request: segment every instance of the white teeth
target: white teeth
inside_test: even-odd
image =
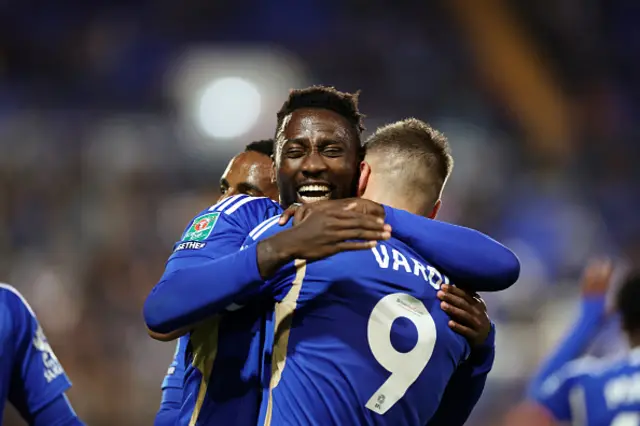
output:
[[[314,196],[314,197],[299,195],[300,200],[304,203],[306,204],[308,203],[312,203],[325,200],[329,200],[331,195],[327,194],[323,196]]]
[[[330,190],[331,189],[327,186],[323,185],[307,185],[300,187],[297,192],[312,192],[310,191],[317,192],[329,192]]]

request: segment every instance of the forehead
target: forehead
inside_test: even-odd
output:
[[[224,173],[222,178],[240,180],[246,180],[252,177],[260,178],[263,175],[270,177],[272,161],[268,156],[254,151],[247,151],[239,154],[230,160]]]
[[[359,143],[359,138],[355,130],[349,121],[341,115],[331,110],[316,108],[301,108],[293,112],[290,120],[284,131],[285,140],[299,139],[297,140],[308,140],[312,142],[327,139],[348,143],[350,142]]]

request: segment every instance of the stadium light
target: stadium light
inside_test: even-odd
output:
[[[211,45],[190,48],[181,54],[167,71],[165,89],[173,100],[184,137],[181,141],[198,158],[217,158],[235,153],[252,140],[262,139],[273,136],[276,120],[276,113],[286,98],[289,89],[304,87],[307,82],[306,74],[299,60],[291,54],[273,46],[240,46]]]
[[[232,138],[241,136],[248,132],[256,123],[261,111],[261,95],[253,83],[244,79],[235,77],[229,77],[213,81],[210,85],[205,87],[200,100],[198,116],[199,125],[206,135],[216,138]]]

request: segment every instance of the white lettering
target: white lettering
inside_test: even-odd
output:
[[[392,253],[394,261],[393,264],[393,269],[397,271],[399,270],[399,266],[403,266],[405,270],[408,274],[412,272],[409,264],[406,258],[403,254],[398,251],[394,249],[392,249]]]
[[[204,248],[206,245],[206,243],[194,241],[189,241],[182,243],[178,244],[174,250],[174,252],[180,251],[183,250],[198,250]]]
[[[435,289],[439,290],[441,285],[450,283],[448,277],[439,272],[435,267],[429,265],[425,265],[414,258],[410,257],[413,267],[410,264],[407,256],[395,249],[391,248],[391,257],[393,257],[392,269],[400,272],[404,271],[417,277],[422,277],[422,279]],[[388,269],[390,265],[389,249],[382,243],[377,243],[379,244],[371,249],[378,265],[382,269]]]
[[[424,265],[413,258],[411,258],[412,261],[414,265],[413,274],[418,277],[421,276],[425,281],[429,281],[428,280],[426,273],[426,269]]]
[[[640,373],[636,373],[632,375],[626,375],[614,378],[608,381],[605,386],[604,393],[608,409],[615,409],[621,405],[636,404],[640,403]]]
[[[385,269],[389,267],[389,256],[387,250],[385,246],[381,244],[378,244],[378,246],[371,249],[380,267],[380,268]],[[380,247],[380,252],[382,252],[382,257],[376,248]]]

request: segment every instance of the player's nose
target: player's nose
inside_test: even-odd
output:
[[[314,151],[307,156],[304,160],[301,167],[301,171],[305,174],[310,175],[316,175],[327,170],[327,165],[322,155]]]

